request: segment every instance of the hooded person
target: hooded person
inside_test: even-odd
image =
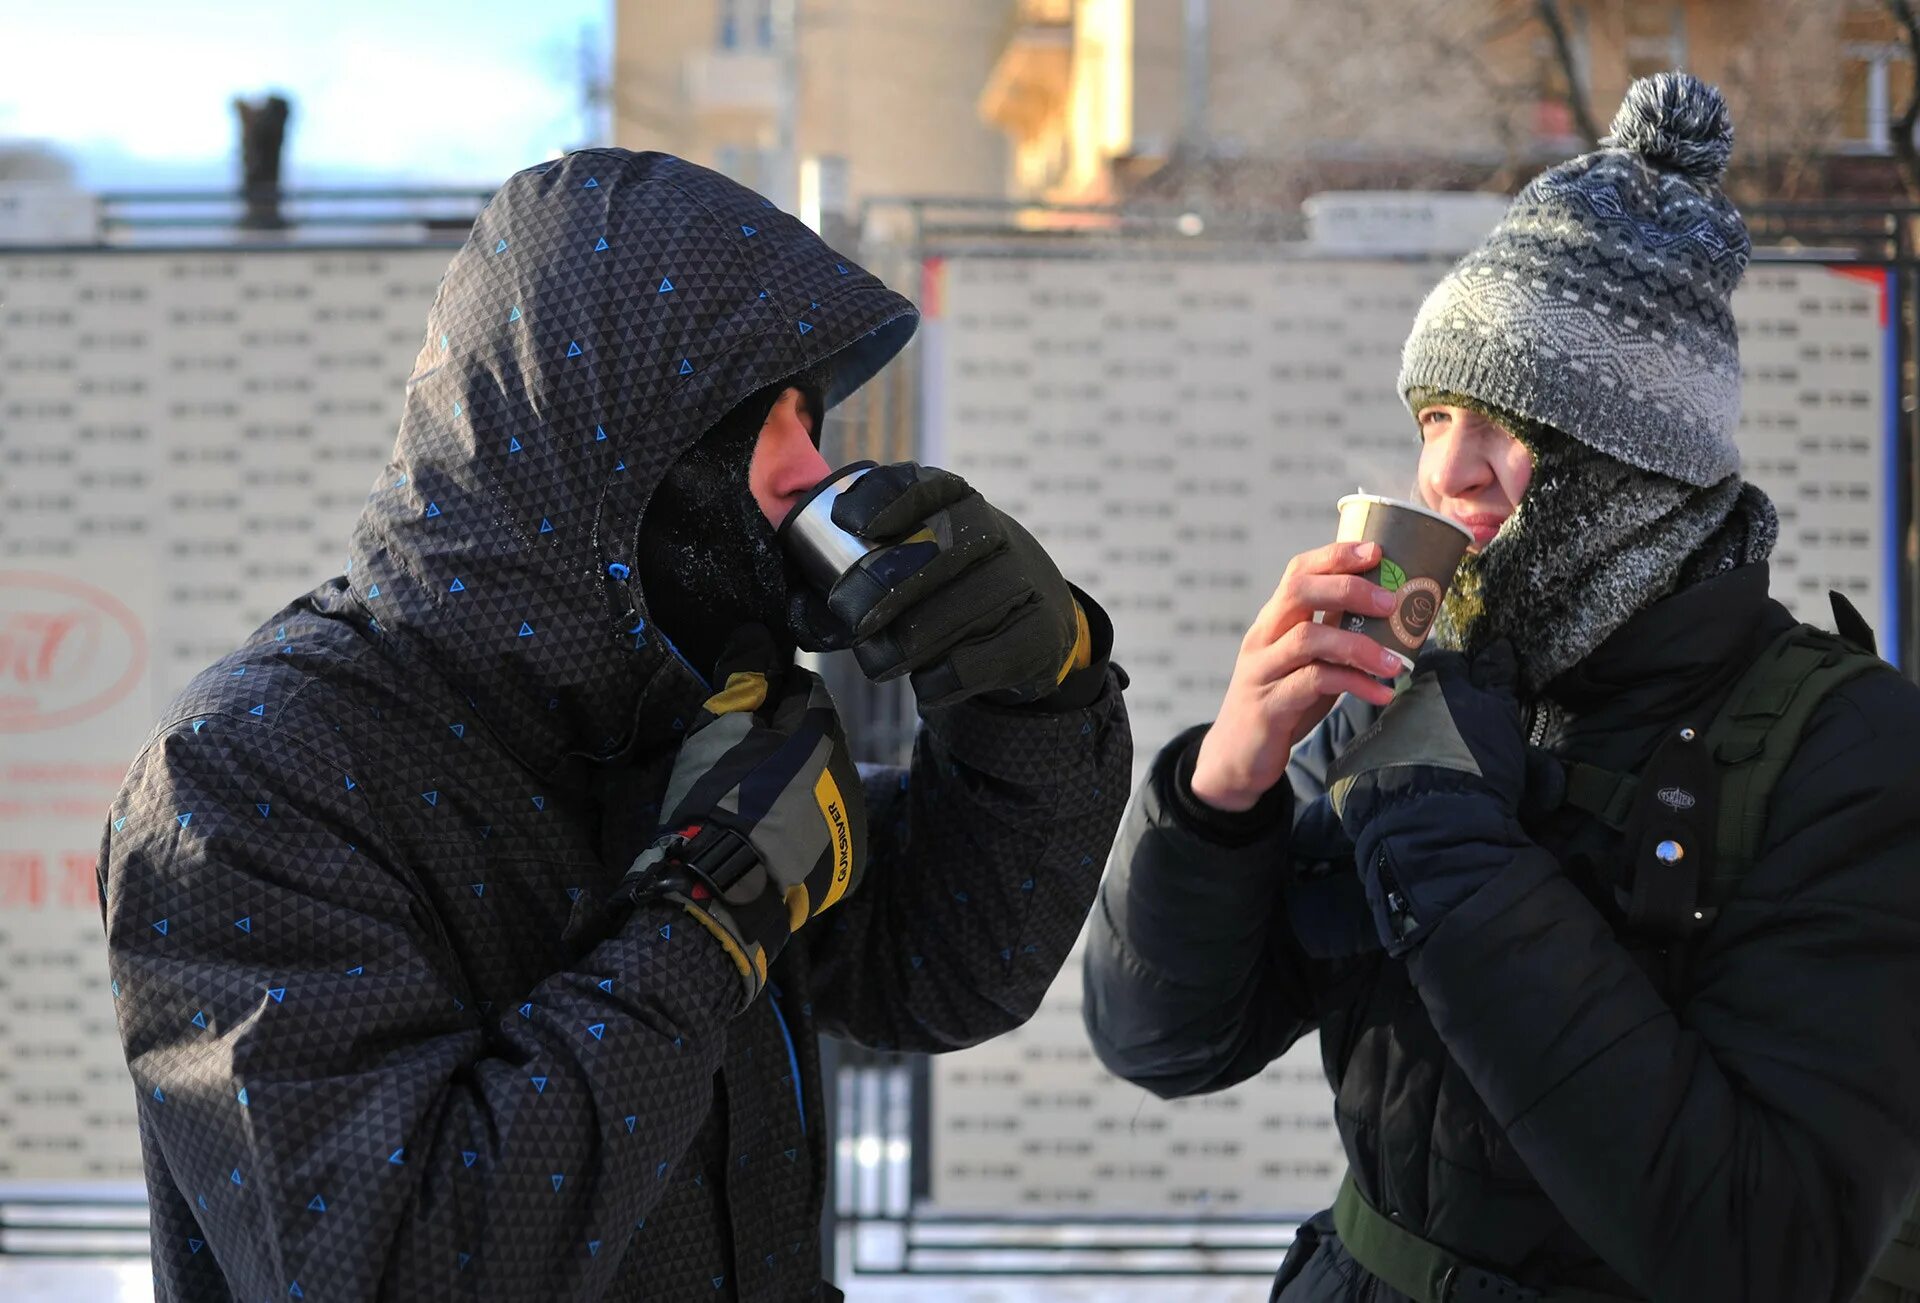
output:
[[[1129,810],[1097,903],[1085,959],[1086,1021],[1099,1057],[1115,1072],[1166,1097],[1222,1090],[1250,1077],[1316,1029],[1350,1171],[1335,1207],[1303,1224],[1273,1286],[1285,1303],[1453,1303],[1465,1299],[1805,1302],[1855,1298],[1920,1170],[1920,792],[1920,691],[1880,665],[1820,696],[1773,788],[1753,860],[1723,898],[1673,916],[1642,907],[1689,848],[1641,842],[1577,793],[1576,775],[1638,773],[1686,752],[1795,621],[1766,591],[1777,517],[1764,494],[1738,476],[1738,343],[1728,302],[1749,258],[1745,225],[1719,185],[1733,133],[1717,91],[1669,73],[1634,83],[1603,147],[1535,178],[1481,247],[1463,258],[1421,307],[1404,350],[1399,386],[1420,429],[1418,495],[1475,536],[1430,647],[1398,690],[1392,654],[1314,611],[1391,611],[1397,598],[1361,577],[1381,562],[1376,545],[1341,543],[1296,557],[1247,635],[1218,716],[1163,749]],[[1700,804],[1687,788],[1658,790],[1677,812]]]
[[[1131,750],[1106,621],[1020,529],[955,477],[908,464],[872,472],[840,520],[876,544],[859,581],[820,600],[793,589],[773,544],[773,519],[821,477],[819,418],[899,352],[917,321],[911,305],[746,188],[665,155],[590,149],[517,174],[486,207],[440,285],[390,462],[357,523],[347,573],[294,602],[174,701],[134,764],[105,831],[100,884],[119,1025],[138,1101],[160,1299],[797,1299],[839,1297],[820,1277],[819,1222],[828,1167],[818,1034],[906,1052],[955,1050],[1019,1025],[1036,1007],[1080,930],[1123,798]],[[854,767],[826,688],[792,661],[796,644],[849,646],[876,675],[912,674],[924,715],[910,771]]]

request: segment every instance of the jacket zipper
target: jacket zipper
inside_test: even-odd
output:
[[[1375,858],[1375,871],[1386,903],[1389,925],[1397,939],[1402,940],[1419,927],[1419,920],[1412,915],[1410,903],[1403,893],[1391,869],[1391,862],[1383,846]]]
[[[794,1089],[795,1101],[801,1133],[804,1137],[807,1133],[805,1101],[800,1069],[795,1042],[780,1006],[780,991],[778,985],[770,984],[772,998],[769,1002],[773,1012],[787,1050]]]
[[[1549,726],[1550,709],[1548,703],[1543,700],[1529,707],[1529,745],[1536,747],[1543,746]]]

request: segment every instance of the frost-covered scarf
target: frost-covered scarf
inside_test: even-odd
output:
[[[1672,593],[1739,566],[1767,559],[1778,537],[1778,519],[1766,494],[1735,475],[1705,489],[1629,466],[1552,429],[1452,393],[1415,392],[1414,409],[1439,403],[1479,411],[1513,434],[1533,454],[1533,476],[1518,508],[1490,544],[1464,562],[1435,625],[1435,644],[1470,653],[1504,637],[1514,646],[1525,691],[1532,696],[1583,659],[1641,610]]]

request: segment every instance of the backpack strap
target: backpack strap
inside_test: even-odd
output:
[[[1627,834],[1627,852],[1632,858],[1631,882],[1621,881],[1621,903],[1635,928],[1668,940],[1681,938],[1709,921],[1758,856],[1774,789],[1792,759],[1807,726],[1827,696],[1855,677],[1888,666],[1870,651],[1873,633],[1845,599],[1833,594],[1837,621],[1853,632],[1839,635],[1801,624],[1780,635],[1745,670],[1704,732],[1704,746],[1692,746],[1692,729],[1684,727],[1664,741],[1639,774],[1626,774],[1579,762],[1567,766],[1564,802]]]
[[[1416,1303],[1634,1303],[1627,1297],[1582,1290],[1526,1286],[1499,1272],[1478,1265],[1408,1229],[1398,1218],[1381,1214],[1361,1194],[1350,1170],[1343,1179],[1332,1212],[1341,1243],[1366,1272]]]
[[[1801,624],[1781,635],[1757,658],[1738,681],[1707,732],[1707,744],[1720,773],[1718,825],[1712,850],[1713,870],[1706,893],[1715,903],[1725,897],[1755,862],[1765,830],[1772,792],[1794,756],[1808,723],[1826,698],[1847,682],[1869,672],[1892,668],[1876,656],[1838,635]]]
[[[1892,668],[1875,654],[1872,629],[1843,596],[1832,593],[1837,635],[1803,625],[1781,636],[1745,674],[1709,732],[1709,741],[1722,772],[1719,829],[1713,850],[1714,870],[1708,890],[1711,900],[1725,899],[1757,857],[1774,788],[1789,764],[1811,718],[1828,695],[1858,676]],[[1907,1204],[1890,1243],[1870,1271],[1870,1280],[1898,1290],[1920,1292],[1920,1195]]]
[[[1896,1288],[1920,1294],[1920,1194],[1909,1203],[1891,1241],[1871,1271],[1871,1279]]]
[[[1576,761],[1566,766],[1566,786],[1563,802],[1588,813],[1613,830],[1624,831],[1631,821],[1638,799],[1640,780],[1636,775],[1623,773]]]
[[[1875,638],[1869,625],[1841,594],[1830,594],[1838,634],[1800,624],[1781,635],[1744,671],[1706,731],[1704,752],[1718,778],[1711,842],[1690,868],[1709,870],[1694,918],[1708,920],[1757,860],[1774,790],[1797,750],[1808,724],[1828,696],[1855,677],[1893,668],[1874,654]],[[1686,861],[1650,866],[1643,853],[1646,836],[1633,834],[1649,827],[1660,801],[1640,799],[1665,792],[1659,768],[1676,749],[1668,738],[1641,775],[1625,775],[1583,764],[1568,766],[1565,801],[1618,830],[1628,830],[1636,880],[1655,875],[1658,890],[1674,898],[1663,912],[1671,915],[1680,905],[1687,883],[1664,881],[1664,874],[1687,867]],[[1891,1243],[1871,1271],[1871,1280],[1902,1290],[1920,1292],[1920,1197],[1909,1202]],[[1628,913],[1645,893],[1636,889]]]

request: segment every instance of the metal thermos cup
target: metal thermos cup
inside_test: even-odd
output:
[[[846,531],[833,522],[831,512],[840,495],[876,463],[870,461],[859,461],[833,471],[792,508],[776,532],[782,548],[792,557],[805,583],[823,594],[829,592],[842,576],[877,546]]]

